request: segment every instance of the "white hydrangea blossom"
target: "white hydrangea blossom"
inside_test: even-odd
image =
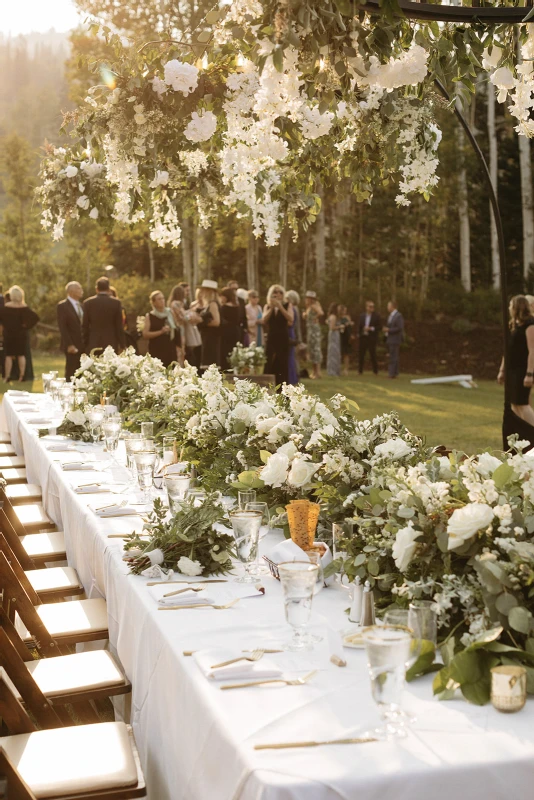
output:
[[[199,71],[197,67],[193,65],[174,59],[167,62],[164,67],[164,82],[175,91],[178,91],[187,96],[197,88]],[[160,94],[160,83],[156,84],[156,89],[153,82],[153,86]]]
[[[215,132],[217,125],[217,117],[210,111],[202,110],[198,113],[192,112],[190,121],[184,130],[184,135],[189,141],[197,143],[207,141],[212,137]]]

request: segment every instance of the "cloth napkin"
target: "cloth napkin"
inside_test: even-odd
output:
[[[110,492],[109,487],[95,483],[91,483],[83,486],[79,486],[74,488],[74,492],[78,494],[106,493]]]
[[[95,470],[96,466],[93,464],[88,462],[75,461],[62,464],[62,469],[65,471],[70,471]]]
[[[57,444],[51,444],[46,446],[46,449],[51,452],[75,451],[76,449],[72,444],[66,443],[59,443]]]
[[[119,517],[131,515],[140,515],[141,511],[140,510],[130,506],[122,506],[118,504],[112,504],[105,508],[98,509],[92,508],[93,511],[99,518]]]
[[[241,656],[250,655],[241,652],[239,647],[232,648],[217,648],[197,651],[192,655],[200,669],[207,678],[214,680],[236,680],[276,678],[282,675],[282,671],[273,660],[264,655],[259,661],[251,662],[242,660],[230,665],[216,669],[212,669],[213,665]]]
[[[164,595],[187,587],[174,584],[155,586],[148,587],[148,591],[160,606],[170,606],[172,607],[197,604],[209,604],[216,603],[216,598],[211,585],[201,592],[188,591],[180,594],[169,597],[164,597]]]
[[[294,561],[307,561],[308,559],[306,552],[290,539],[287,539],[274,547],[269,556],[270,560],[277,564]]]
[[[26,420],[29,424],[34,425],[44,425],[48,426],[52,424],[52,420],[50,420],[50,418],[35,416],[37,417],[31,417]]]
[[[5,393],[12,397],[26,397],[30,395],[31,394],[27,391],[17,390],[9,390]]]

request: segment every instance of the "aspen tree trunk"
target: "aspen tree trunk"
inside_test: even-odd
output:
[[[200,260],[199,245],[199,233],[197,224],[193,222],[192,229],[191,243],[192,263],[193,284],[195,287],[199,285],[200,266],[199,265]]]
[[[151,240],[148,237],[147,241],[149,260],[149,271],[150,269],[149,279],[151,283],[155,283],[155,265],[154,252]]]
[[[364,232],[363,227],[363,208],[361,203],[359,206],[359,217],[358,240],[358,286],[360,294],[360,301],[362,299],[364,280],[363,253]]]
[[[526,283],[534,269],[534,208],[532,184],[532,171],[530,139],[519,134],[518,138],[521,192],[523,239],[523,276]],[[522,61],[520,44],[518,40],[518,64]]]
[[[290,238],[290,229],[285,223],[280,234],[279,257],[279,283],[286,289],[290,288],[287,286],[288,272],[288,257]]]
[[[184,281],[191,285],[192,283],[196,287],[197,284],[193,281],[192,247],[191,234],[191,220],[188,216],[182,219],[182,239],[181,243],[182,253],[183,277]]]
[[[258,241],[253,233],[251,223],[248,223],[247,257],[246,264],[247,288],[250,290],[255,289],[257,292],[259,289],[257,277],[258,273],[257,269]]]
[[[324,286],[326,269],[326,238],[325,221],[324,198],[324,193],[322,185],[320,183],[317,193],[321,198],[322,204],[320,212],[315,223],[315,250],[316,272],[317,287],[319,291]]]
[[[467,180],[465,165],[464,149],[465,145],[465,135],[459,124],[456,128],[456,143],[458,155],[458,194],[457,199],[459,223],[460,247],[460,268],[461,282],[465,291],[471,291],[472,286],[471,279],[470,237],[469,207],[468,203]]]
[[[496,195],[498,188],[498,147],[495,120],[495,88],[491,81],[487,81],[487,123],[489,147],[489,169],[491,181]],[[489,204],[490,220],[491,262],[492,272],[492,286],[496,289],[500,289],[500,270],[499,245],[497,231],[492,207],[491,200]]]
[[[302,282],[301,287],[302,295],[304,296],[307,290],[307,284],[308,270],[310,258],[310,230],[308,229],[305,233],[304,243],[303,260]]]

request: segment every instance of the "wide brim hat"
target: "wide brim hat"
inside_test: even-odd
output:
[[[215,281],[207,279],[203,279],[202,283],[200,288],[205,288],[214,290],[218,291],[218,283]]]
[[[315,291],[310,291],[312,290],[308,291],[307,290],[305,297],[307,298],[316,299],[317,297],[317,295]]]

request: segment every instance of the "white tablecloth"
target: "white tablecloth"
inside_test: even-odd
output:
[[[406,707],[416,712],[418,720],[407,739],[396,742],[259,752],[252,750],[255,743],[334,738],[358,733],[380,722],[370,693],[364,653],[345,649],[346,669],[329,664],[329,652],[340,650],[334,633],[311,654],[271,656],[295,676],[319,666],[319,672],[307,686],[221,691],[218,683],[207,681],[192,658],[183,656],[183,651],[218,646],[242,649],[274,643],[287,634],[279,583],[267,576],[265,597],[247,599],[225,612],[208,609],[159,612],[143,577],[129,575],[122,558],[122,542],[107,535],[139,529],[142,521],[135,517],[101,520],[87,507],[115,500],[110,494],[76,495],[71,487],[94,480],[94,472],[63,472],[58,461],[79,459],[79,454],[50,452],[9,396],[4,399],[2,412],[16,448],[25,457],[29,481],[42,485],[44,508],[65,533],[69,563],[77,569],[89,597],[104,596],[107,601],[111,642],[132,684],[132,722],[152,800],[386,800],[451,800],[531,800],[534,781],[534,704],[530,699],[525,710],[513,716],[500,715],[489,705],[479,709],[460,700],[440,703],[432,698],[431,677],[413,682],[406,693]],[[329,587],[314,597],[314,619],[317,629],[341,630],[347,626],[345,592]],[[118,458],[102,475],[117,481],[127,477]],[[100,447],[84,447],[83,451],[110,462]],[[262,541],[266,549],[279,539],[271,534]],[[44,398],[36,395],[42,415],[46,407]]]

